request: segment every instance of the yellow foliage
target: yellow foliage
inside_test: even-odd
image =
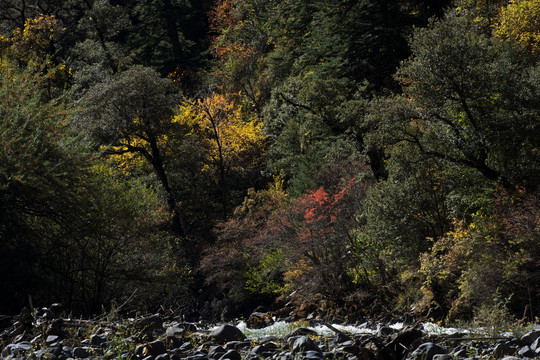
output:
[[[59,25],[59,20],[51,15],[47,16],[42,16],[27,19],[23,28],[18,28],[14,30],[11,38],[3,38],[1,41],[4,47],[9,44],[11,50],[15,58],[28,64],[28,66],[35,66],[39,67],[45,64],[49,65],[47,58],[50,52],[53,41],[64,31]]]
[[[501,9],[498,21],[494,27],[494,32],[495,36],[515,42],[537,56],[540,52],[540,0],[513,0],[505,7]]]
[[[242,107],[236,106],[232,96],[214,93],[209,97],[192,102],[185,100],[179,107],[173,121],[187,126],[193,134],[197,134],[205,151],[208,161],[206,167],[214,169],[223,168],[241,170],[242,167],[252,165],[264,152],[265,137],[262,133],[262,123],[257,119],[244,113]]]
[[[128,138],[123,140],[124,145],[114,146],[103,146],[101,150],[109,152],[108,158],[114,163],[116,167],[120,169],[127,174],[134,172],[137,169],[144,169],[147,165],[147,163],[140,152],[129,151],[128,146],[148,148],[149,144],[145,141],[134,136]]]

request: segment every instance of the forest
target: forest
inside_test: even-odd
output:
[[[44,306],[59,301],[75,315],[92,316],[122,304],[124,311],[142,312],[166,309],[190,318],[225,319],[249,315],[257,306],[276,311],[286,305],[344,320],[362,316],[410,316],[452,320],[473,319],[488,310],[502,308],[513,317],[533,321],[540,314],[540,0],[0,0],[0,313],[13,314],[29,304]]]

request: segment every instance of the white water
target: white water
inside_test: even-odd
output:
[[[282,321],[279,321],[270,326],[260,329],[250,329],[244,321],[241,321],[235,325],[245,334],[248,339],[254,340],[262,338],[266,336],[283,336],[294,329],[303,326],[300,324],[294,324]],[[333,324],[332,326],[338,330],[351,334],[377,334],[379,328],[369,328],[365,326],[358,326]],[[436,324],[427,322],[428,323],[423,323],[424,332],[431,334],[453,334],[466,331],[462,329],[441,327]],[[326,336],[334,334],[333,331],[324,325],[318,325],[316,326],[305,326],[308,328],[317,332],[317,334]],[[394,324],[388,326],[399,331],[404,328],[404,323],[394,323]]]

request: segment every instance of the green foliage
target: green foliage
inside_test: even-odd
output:
[[[246,274],[246,289],[253,294],[266,294],[276,296],[282,295],[283,289],[283,274],[286,269],[286,256],[282,249],[276,249],[263,256],[258,265],[249,269]]]
[[[522,63],[512,49],[482,33],[481,26],[465,16],[454,16],[442,21],[432,23],[428,28],[417,31],[411,43],[413,56],[402,65],[397,74],[404,87],[404,95],[374,103],[373,120],[382,119],[381,131],[374,133],[372,139],[385,143],[409,142],[416,145],[424,154],[475,169],[489,180],[501,180],[507,187],[537,178],[538,166],[534,159],[538,147],[534,139],[538,137],[538,105],[530,100],[530,95],[536,91],[537,84],[532,81],[537,70]]]
[[[509,304],[510,309],[517,303],[532,305],[529,294],[533,285],[530,279],[537,270],[531,263],[538,255],[537,245],[533,242],[537,236],[530,232],[536,227],[534,218],[537,211],[531,208],[536,201],[537,194],[508,194],[503,192],[496,195],[495,201],[486,205],[483,210],[474,214],[468,223],[456,223],[454,229],[434,244],[430,252],[422,256],[422,271],[426,277],[426,290],[424,302],[434,301],[438,305],[450,310],[449,317],[463,317],[469,315],[475,307],[496,305],[484,296],[487,292],[505,297],[513,296],[513,302]],[[523,212],[526,209],[531,212],[527,216]],[[525,221],[524,217],[531,218],[532,222]],[[525,282],[517,280],[525,278]],[[522,226],[515,226],[518,222]]]
[[[47,75],[42,77],[19,69],[4,58],[1,63],[2,81],[0,88],[1,105],[0,158],[0,194],[2,274],[13,274],[2,278],[2,286],[10,291],[11,297],[2,299],[15,305],[23,303],[27,294],[32,294],[37,304],[62,300],[67,307],[79,312],[94,312],[113,298],[123,298],[135,286],[145,287],[163,274],[162,259],[168,252],[167,236],[156,230],[166,219],[155,194],[136,180],[128,181],[115,177],[108,167],[97,164],[81,137],[76,137],[72,127],[74,112],[58,100],[48,100],[42,94],[42,84],[47,81]],[[145,274],[139,270],[141,264],[145,264]],[[2,308],[10,308],[9,303],[3,303]]]

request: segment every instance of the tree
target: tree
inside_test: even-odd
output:
[[[113,299],[131,295],[130,284],[146,288],[151,281],[155,282],[164,278],[160,260],[150,264],[158,257],[168,253],[166,237],[159,228],[167,218],[166,213],[162,211],[155,193],[136,181],[123,181],[106,172],[107,166],[100,166],[83,137],[76,134],[72,123],[76,110],[64,103],[66,97],[51,99],[45,94],[49,74],[22,69],[6,58],[1,58],[0,63],[0,260],[1,285],[7,292],[0,302],[1,311],[16,312],[32,295],[35,305],[61,301],[73,311],[87,314],[99,311]],[[141,274],[136,268],[146,263],[145,273]]]
[[[171,80],[161,78],[156,71],[140,66],[135,66],[119,74],[110,81],[106,83],[98,85],[89,91],[85,99],[88,105],[88,109],[80,114],[78,121],[79,126],[88,129],[94,138],[104,145],[108,146],[104,154],[135,154],[144,158],[152,167],[163,189],[167,195],[167,201],[172,217],[173,232],[182,237],[186,235],[182,224],[180,204],[176,198],[170,183],[163,156],[162,142],[167,135],[174,134],[175,124],[172,120],[173,112],[172,108],[177,99],[177,91]]]
[[[227,217],[230,211],[231,195],[234,189],[243,192],[247,188],[256,185],[250,177],[262,167],[262,157],[265,152],[266,141],[262,133],[262,124],[255,118],[244,112],[241,106],[236,105],[233,94],[228,96],[214,93],[207,97],[193,102],[186,101],[181,105],[180,110],[174,119],[175,123],[186,125],[197,136],[206,157],[204,171],[210,170],[220,192],[223,220]]]
[[[127,2],[126,6],[129,10],[134,27],[130,34],[128,41],[132,56],[136,63],[156,68],[163,76],[176,70],[191,72],[206,66],[206,58],[204,54],[209,45],[207,37],[208,25],[206,15],[210,6],[210,0],[196,1],[170,0],[154,0],[150,1],[137,1]]]
[[[367,120],[378,124],[377,131],[371,133],[371,139],[379,139],[383,144],[412,143],[428,157],[434,157],[477,170],[486,178],[492,181],[500,181],[510,187],[525,181],[534,184],[538,178],[538,163],[534,154],[538,150],[536,139],[540,130],[538,123],[539,105],[531,99],[538,90],[538,84],[535,80],[538,69],[523,62],[513,49],[486,34],[478,24],[466,16],[453,16],[441,21],[433,21],[428,28],[416,31],[411,43],[413,54],[398,70],[397,77],[403,84],[404,95],[373,102],[373,110]]]
[[[533,0],[531,1],[512,1],[505,7],[501,8],[498,20],[494,27],[494,32],[495,36],[517,43],[534,56],[538,56],[540,49],[540,3]]]

